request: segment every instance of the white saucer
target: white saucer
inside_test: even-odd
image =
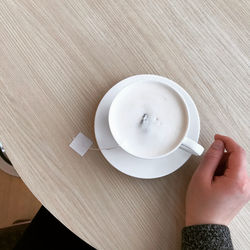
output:
[[[190,158],[191,154],[181,149],[178,149],[170,155],[163,158],[151,160],[141,159],[131,155],[118,146],[111,133],[109,128],[108,119],[109,108],[114,98],[118,93],[121,90],[128,85],[136,81],[146,79],[158,80],[160,79],[170,86],[179,91],[187,104],[190,116],[190,124],[187,136],[197,142],[199,137],[200,129],[200,121],[198,112],[194,102],[188,93],[180,86],[174,82],[164,77],[153,75],[137,75],[125,79],[113,86],[104,96],[98,106],[95,117],[95,134],[97,143],[102,153],[110,164],[120,171],[130,176],[146,179],[158,178],[170,174],[179,168]]]

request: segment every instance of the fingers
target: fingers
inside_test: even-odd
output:
[[[202,178],[203,180],[208,182],[210,183],[212,182],[215,171],[221,160],[224,153],[224,143],[220,140],[215,140],[205,154],[198,168],[197,169],[195,174]]]
[[[224,153],[221,159],[221,160],[218,165],[215,171],[214,176],[223,176],[227,168],[228,163],[227,165],[228,159],[230,154],[228,153]]]
[[[226,176],[233,177],[231,178],[238,179],[242,179],[246,177],[247,175],[246,165],[247,166],[246,154],[243,148],[236,143],[232,138],[225,136],[219,135],[215,135],[215,139],[218,140],[216,139],[222,140],[229,155],[227,166],[227,168],[224,174]]]
[[[195,175],[203,180],[212,183],[214,175],[218,175],[218,176],[222,175],[241,181],[247,177],[247,172],[246,168],[247,164],[246,158],[246,154],[243,148],[237,144],[234,140],[229,137],[220,135],[215,135],[215,140],[204,156],[200,164],[195,173]],[[222,162],[224,155],[225,157],[224,151],[224,147],[227,151],[227,159],[223,162]]]
[[[241,146],[238,145],[232,138],[225,136],[217,134],[214,136],[215,140],[220,140],[224,142],[225,147],[227,151],[227,152],[231,153],[232,152],[240,151],[242,150]]]

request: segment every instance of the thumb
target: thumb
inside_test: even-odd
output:
[[[215,171],[221,160],[224,153],[224,143],[220,140],[215,140],[205,154],[199,166],[196,171],[196,175],[200,176],[203,180],[210,182],[212,181]]]

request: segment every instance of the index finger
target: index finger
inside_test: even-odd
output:
[[[224,175],[234,178],[241,179],[246,177],[247,175],[247,168],[246,170],[247,163],[246,158],[246,154],[243,148],[235,142],[232,138],[226,136],[218,135],[219,134],[215,135],[215,139],[222,140],[224,143],[226,149],[229,154],[228,162],[226,171],[225,171]]]

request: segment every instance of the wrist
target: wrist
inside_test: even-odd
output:
[[[223,221],[218,220],[209,218],[203,219],[205,218],[198,218],[194,219],[196,218],[190,219],[191,218],[186,218],[185,220],[185,224],[186,228],[188,226],[198,225],[211,224],[223,225],[227,226],[229,224]]]

